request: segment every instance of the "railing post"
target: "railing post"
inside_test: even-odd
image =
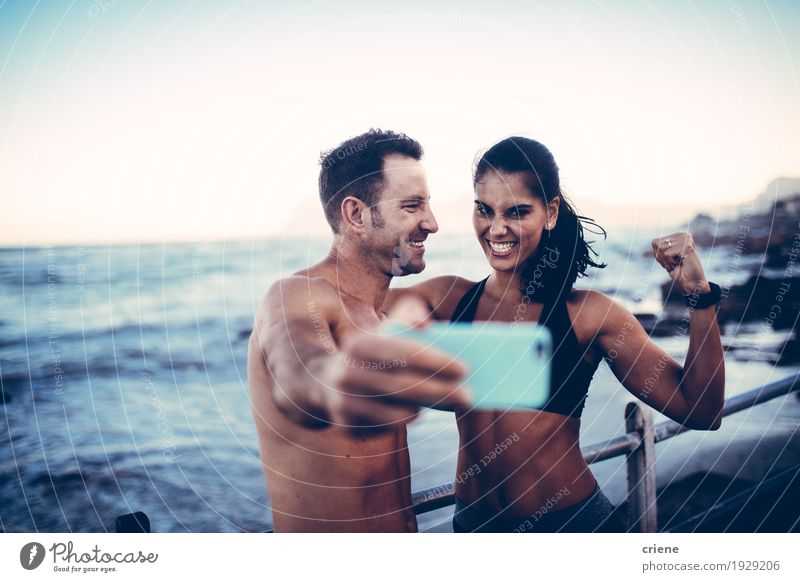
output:
[[[625,408],[626,432],[635,432],[639,434],[641,439],[640,445],[629,453],[627,459],[628,499],[627,530],[634,532],[658,532],[655,472],[655,442],[652,415],[649,409],[644,408],[636,402],[629,402]]]

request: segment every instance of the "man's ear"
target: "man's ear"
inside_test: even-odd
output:
[[[365,214],[366,208],[364,202],[357,198],[352,196],[348,196],[342,201],[341,206],[342,222],[345,228],[349,228],[360,234],[364,233],[366,226]]]
[[[545,226],[545,230],[553,230],[557,223],[560,204],[560,195],[552,199],[547,205],[547,220]]]

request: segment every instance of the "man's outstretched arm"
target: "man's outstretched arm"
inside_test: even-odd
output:
[[[412,342],[391,338],[369,330],[353,334],[337,347],[333,333],[341,314],[340,299],[334,288],[324,280],[294,277],[278,282],[269,290],[256,320],[251,341],[258,341],[258,349],[273,380],[272,394],[275,404],[288,418],[307,426],[341,425],[347,427],[384,427],[408,422],[416,416],[423,405],[467,405],[469,397],[461,385],[466,369],[450,356]],[[403,362],[402,367],[386,366],[387,362]],[[256,411],[262,402],[253,394]]]
[[[272,400],[281,412],[293,421],[306,426],[325,426],[329,420],[326,402],[327,381],[324,374],[337,350],[331,328],[335,321],[336,311],[330,303],[339,299],[335,291],[326,281],[304,277],[291,277],[277,282],[270,287],[259,309],[250,341],[256,343],[256,351],[262,359],[268,374],[272,377]],[[258,404],[258,394],[253,394],[254,405]]]

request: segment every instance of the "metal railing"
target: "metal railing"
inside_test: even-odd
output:
[[[655,472],[655,444],[674,437],[690,429],[672,420],[653,425],[651,410],[636,402],[630,402],[625,408],[626,434],[606,441],[583,447],[582,451],[585,461],[590,464],[616,457],[626,455],[628,488],[627,503],[627,530],[635,532],[658,532]],[[793,392],[800,394],[800,373],[732,397],[725,401],[722,416],[727,416]],[[415,514],[421,514],[455,504],[454,483],[445,484],[414,492],[412,498]]]

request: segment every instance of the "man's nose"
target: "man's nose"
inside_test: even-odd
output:
[[[420,227],[430,233],[436,233],[439,229],[438,224],[434,216],[432,210],[428,209],[425,217],[420,225]]]

